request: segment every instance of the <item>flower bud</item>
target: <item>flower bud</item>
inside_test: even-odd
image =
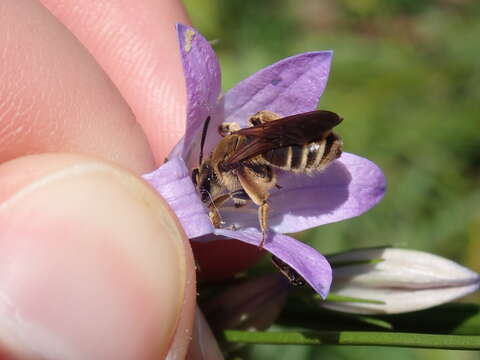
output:
[[[337,298],[345,301],[327,301],[320,303],[323,307],[334,310],[351,313],[370,314],[390,314],[408,312],[424,309],[445,303],[464,296],[478,289],[480,285],[480,278],[478,274],[450,260],[429,253],[412,250],[388,248],[377,248],[351,251],[328,257],[333,269],[332,300]]]
[[[235,285],[206,302],[202,308],[210,326],[215,331],[226,329],[259,330],[263,330],[269,327],[273,323],[285,304],[286,298],[288,294],[289,286],[281,274],[270,274],[252,279],[238,285]]]

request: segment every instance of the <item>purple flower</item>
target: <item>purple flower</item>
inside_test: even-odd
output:
[[[258,246],[262,238],[258,223],[256,206],[252,204],[239,209],[232,206],[221,207],[221,218],[229,225],[234,225],[237,230],[215,229],[210,222],[208,211],[200,199],[191,181],[191,169],[198,166],[199,140],[203,124],[207,117],[211,117],[210,126],[205,145],[206,157],[220,139],[216,129],[222,121],[235,122],[245,127],[249,117],[261,110],[269,110],[283,116],[315,110],[327,83],[332,55],[331,51],[310,52],[284,59],[260,71],[241,82],[222,96],[220,92],[221,75],[216,55],[207,40],[192,28],[177,24],[177,29],[188,94],[187,122],[185,136],[172,151],[166,164],[144,177],[168,202],[178,217],[190,239],[194,241],[212,241],[212,234],[224,236]],[[313,176],[296,175],[285,172],[279,174],[278,181],[282,188],[272,190],[269,200],[271,207],[269,218],[270,230],[264,248],[291,266],[322,296],[326,296],[330,288],[332,272],[329,263],[318,251],[282,233],[296,232],[360,215],[380,201],[385,191],[385,179],[380,169],[370,161],[352,154],[345,153],[324,171]]]

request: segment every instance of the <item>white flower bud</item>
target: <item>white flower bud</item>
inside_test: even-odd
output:
[[[330,309],[344,312],[366,314],[390,314],[408,312],[424,309],[448,302],[466,295],[478,289],[480,285],[480,278],[478,274],[450,260],[428,253],[412,250],[388,248],[356,250],[328,257],[333,269],[333,281],[331,294],[342,297],[376,301],[383,303],[361,302],[324,301],[321,305]]]

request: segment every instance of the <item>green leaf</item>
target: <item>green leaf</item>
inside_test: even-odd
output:
[[[349,314],[321,309],[313,304],[306,302],[301,304],[295,301],[289,301],[287,305],[277,321],[278,325],[321,331],[375,331],[383,329],[389,329],[396,332],[404,332],[434,334],[469,335],[480,335],[480,305],[474,304],[451,303],[425,310],[410,313],[391,315],[367,316],[363,315]]]
[[[255,332],[245,331],[227,330],[223,332],[223,339],[228,342],[251,344],[278,344],[315,345],[359,345],[403,347],[426,348],[447,349],[464,350],[480,350],[480,336],[438,335],[411,333],[385,332],[362,332],[346,331],[342,332],[328,331],[323,332],[303,331],[293,331],[285,332],[281,331],[269,332]]]
[[[410,313],[384,316],[379,317],[392,323],[395,330],[399,331],[444,334],[469,335],[480,335],[480,305],[476,304],[451,303],[429,309]]]
[[[309,329],[320,331],[369,330],[375,331],[384,329],[388,330],[392,330],[393,326],[385,319],[377,317],[343,313],[335,312],[318,307],[316,304],[311,305],[307,303],[303,304],[289,302],[287,306],[281,314],[276,323],[282,326]]]
[[[361,303],[382,304],[386,304],[384,303],[386,302],[377,300],[371,299],[356,298],[352,297],[337,295],[333,293],[330,293],[325,301],[336,302],[354,302]],[[315,293],[314,298],[318,300],[323,300],[320,295],[316,294]]]

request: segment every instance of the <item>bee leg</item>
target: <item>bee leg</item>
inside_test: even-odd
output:
[[[237,123],[233,122],[224,122],[219,125],[218,130],[219,134],[223,137],[230,135],[234,132],[240,130],[241,128]]]
[[[210,220],[215,228],[221,228],[222,223],[221,218],[219,212],[217,208],[213,207],[214,208],[210,208],[209,212],[209,216]]]
[[[235,207],[240,207],[245,205],[250,198],[249,198],[247,193],[242,189],[231,193],[223,194],[214,199],[208,206],[209,208],[209,217],[211,221],[215,228],[220,228],[225,223],[221,220],[221,216],[219,210],[219,209],[227,200],[232,199]],[[235,226],[233,224],[231,229],[236,230]]]
[[[258,209],[258,216],[260,225],[262,232],[262,239],[260,245],[258,246],[262,249],[265,242],[268,229],[268,220],[269,206],[268,201],[264,200]]]
[[[242,190],[238,190],[231,193],[231,198],[233,199],[234,205],[237,208],[241,207],[247,204],[248,201],[251,200],[247,193],[246,194],[245,190],[241,189]]]
[[[278,119],[281,118],[279,115],[273,112],[266,110],[262,110],[253,115],[249,120],[250,124],[253,126],[257,126],[262,124],[266,122],[273,121]]]
[[[234,206],[235,208],[239,208],[244,206],[248,203],[247,202],[246,200],[237,199],[232,200],[234,201]]]
[[[222,204],[230,198],[230,194],[223,194],[214,199],[208,206],[209,210],[209,217],[212,223],[215,228],[220,228],[222,224],[222,222],[220,214],[218,208],[222,206]]]
[[[237,175],[240,183],[242,187],[251,200],[259,207],[258,212],[258,217],[260,226],[262,233],[262,238],[258,248],[262,249],[265,242],[268,230],[268,222],[269,206],[268,202],[269,194],[269,190],[275,185],[275,175],[269,166],[255,164],[248,167],[238,168]]]

